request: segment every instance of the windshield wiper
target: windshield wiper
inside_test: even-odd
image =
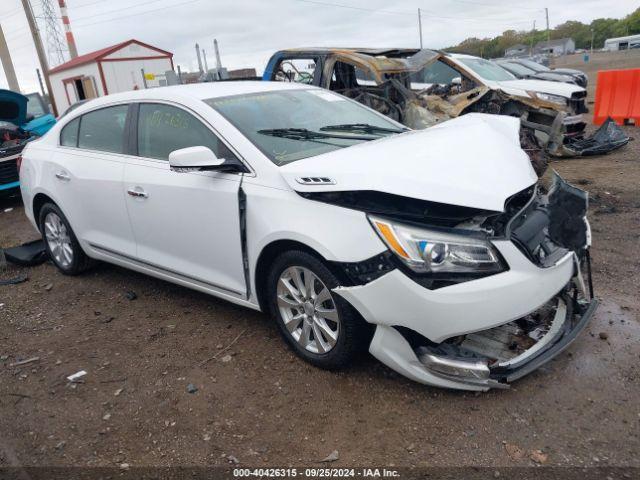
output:
[[[296,140],[336,139],[357,140],[368,141],[375,140],[375,137],[366,136],[344,135],[314,131],[303,128],[277,128],[275,129],[265,129],[259,130],[256,132],[265,135]]]
[[[383,134],[387,133],[392,134],[402,133],[410,130],[407,129],[398,129],[381,127],[363,123],[354,123],[352,124],[342,124],[325,126],[320,128],[321,131],[335,131],[358,132],[369,134]]]

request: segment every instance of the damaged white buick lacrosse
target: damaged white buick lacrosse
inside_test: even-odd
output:
[[[289,346],[302,358],[318,367],[334,369],[346,366],[364,349],[399,373],[424,384],[467,390],[503,388],[561,353],[585,327],[596,308],[590,278],[587,194],[557,177],[547,189],[541,185],[519,140],[519,119],[472,113],[421,131],[412,131],[351,99],[307,85],[263,82],[220,82],[132,91],[91,100],[62,118],[44,138],[29,143],[24,152],[19,176],[26,214],[44,238],[49,257],[64,274],[77,275],[99,259],[186,286],[272,315]]]

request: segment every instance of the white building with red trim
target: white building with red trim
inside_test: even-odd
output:
[[[166,71],[173,70],[172,53],[136,40],[132,39],[109,47],[79,56],[50,70],[50,78],[52,93],[59,114],[63,113],[69,106],[78,101],[103,96],[108,94],[163,85]]]

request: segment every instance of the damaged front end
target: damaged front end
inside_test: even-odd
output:
[[[305,196],[312,199],[365,211],[377,232],[390,249],[386,253],[357,264],[340,264],[345,276],[344,286],[334,290],[377,327],[369,350],[378,359],[400,373],[419,382],[450,388],[477,390],[508,387],[509,383],[535,370],[567,348],[585,327],[597,308],[593,293],[589,252],[592,237],[587,219],[588,195],[555,174],[548,190],[538,183],[508,198],[502,212],[440,205],[410,201],[405,209],[385,197],[369,193],[358,196],[351,192]]]
[[[547,195],[537,189],[527,203],[505,222],[504,218],[487,219],[485,225],[496,229],[495,233],[511,240],[530,261],[541,268],[553,268],[561,259],[571,256],[574,265],[572,278],[558,293],[534,310],[514,320],[488,329],[455,336],[435,344],[414,332],[400,331],[411,344],[420,363],[431,373],[442,378],[470,385],[504,388],[511,382],[533,371],[563,351],[587,325],[598,304],[593,295],[589,249],[591,241],[589,225],[586,219],[588,204],[587,193],[566,183],[560,176],[554,173],[553,183]],[[512,201],[522,202],[521,198]]]

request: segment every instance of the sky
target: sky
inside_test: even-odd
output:
[[[423,43],[425,48],[441,48],[454,45],[469,37],[492,37],[510,29],[530,30],[535,20],[537,30],[545,27],[545,6],[549,6],[549,18],[551,27],[569,20],[577,20],[587,23],[599,17],[621,18],[640,6],[639,0],[564,0],[560,2],[545,2],[537,0],[396,0],[392,2],[385,0],[179,0],[66,0],[70,19],[79,54],[83,54],[133,38],[174,53],[174,64],[181,66],[182,71],[197,70],[197,63],[194,46],[197,41],[207,54],[209,68],[214,67],[213,38],[218,39],[223,66],[229,69],[252,67],[260,74],[270,56],[278,49],[311,46],[373,47],[419,47],[418,8],[422,11]],[[0,22],[9,47],[21,90],[26,93],[38,90],[36,71],[38,62],[20,0],[1,0]],[[42,0],[30,0],[36,16],[42,13]],[[4,71],[0,71],[0,88],[8,88]],[[39,21],[44,40],[44,23]],[[57,0],[50,0],[57,10]]]

